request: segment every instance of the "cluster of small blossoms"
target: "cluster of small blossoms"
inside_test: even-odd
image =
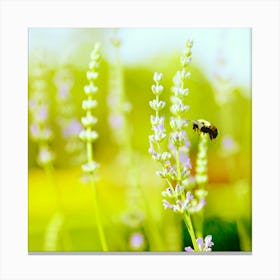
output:
[[[208,252],[212,251],[211,247],[215,244],[212,241],[212,237],[211,235],[207,235],[204,240],[201,237],[196,240],[196,242],[198,246],[199,252]],[[185,251],[188,252],[194,252],[194,249],[189,246],[187,247],[185,247]]]
[[[189,154],[189,150],[190,144],[188,140],[186,130],[189,120],[186,119],[185,114],[189,110],[189,106],[185,104],[185,97],[188,96],[189,90],[185,85],[191,74],[188,70],[191,60],[192,41],[188,41],[181,60],[181,70],[178,70],[173,80],[174,84],[172,88],[171,104],[170,109],[171,113],[170,124],[171,131],[168,140],[168,149],[164,149],[164,142],[167,138],[167,133],[164,124],[164,117],[161,113],[167,103],[159,99],[164,89],[160,82],[162,79],[162,73],[154,73],[154,80],[155,84],[152,85],[152,91],[155,96],[154,100],[150,101],[150,107],[155,111],[155,115],[152,115],[150,120],[154,134],[149,136],[149,152],[154,160],[158,161],[163,169],[155,173],[167,181],[168,186],[162,193],[164,198],[162,206],[166,209],[171,209],[175,212],[182,214],[191,237],[196,251],[207,251],[213,244],[208,235],[204,243],[202,239],[196,239],[190,215],[195,212],[199,212],[205,205],[205,197],[207,193],[204,189],[199,188],[195,190],[192,188],[197,184],[197,180],[201,183],[207,180],[206,169],[207,162],[205,150],[207,142],[204,134],[200,146],[196,169],[197,175],[194,181],[190,175],[191,165]]]
[[[189,150],[190,144],[187,137],[186,130],[189,121],[185,117],[185,113],[189,110],[189,106],[184,104],[184,100],[190,91],[185,85],[185,81],[190,78],[190,73],[188,67],[191,61],[191,55],[192,41],[188,41],[181,60],[182,69],[177,72],[173,80],[175,85],[172,87],[171,106],[171,114],[170,123],[171,131],[168,146],[168,151],[162,151],[162,147],[161,143],[167,138],[166,131],[164,127],[164,117],[160,115],[160,111],[165,107],[165,102],[158,98],[163,91],[163,86],[159,83],[162,79],[162,74],[158,73],[153,74],[155,83],[152,87],[152,91],[156,97],[154,100],[150,101],[151,108],[155,111],[155,115],[151,116],[152,129],[155,133],[149,137],[150,146],[149,151],[152,156],[156,161],[160,162],[162,166],[162,171],[157,171],[157,175],[168,181],[168,188],[161,193],[166,199],[163,200],[163,205],[165,209],[169,208],[182,213],[187,210],[190,213],[199,211],[205,204],[205,199],[200,195],[199,199],[195,192],[195,198],[191,192],[190,168],[192,168],[189,156]]]
[[[41,62],[37,62],[34,66],[31,71],[31,92],[29,102],[30,124],[29,130],[30,130],[30,138],[38,144],[38,152],[37,161],[40,166],[44,167],[52,163],[54,159],[54,155],[50,148],[50,144],[53,138],[53,133],[50,126],[49,121],[49,100],[47,95],[46,74],[45,65]]]
[[[54,82],[57,88],[57,94],[56,99],[59,110],[59,116],[57,122],[61,129],[61,134],[65,142],[65,149],[69,156],[69,164],[80,164],[85,159],[84,152],[84,145],[79,141],[77,136],[82,131],[82,126],[77,118],[74,117],[76,112],[72,97],[71,90],[73,86],[74,82],[74,78],[70,70],[65,66],[56,72],[56,74],[54,78]]]
[[[176,172],[173,168],[170,163],[171,153],[164,151],[163,153],[161,150],[161,143],[165,140],[167,136],[166,131],[164,125],[164,116],[160,116],[160,111],[164,108],[166,104],[164,101],[160,100],[160,96],[163,91],[164,87],[159,83],[162,79],[163,75],[156,72],[153,78],[155,83],[152,87],[152,91],[156,98],[149,102],[151,108],[155,111],[155,115],[151,115],[150,121],[152,126],[153,134],[149,136],[149,152],[152,156],[153,159],[161,163],[163,170],[156,173],[164,179],[171,180],[176,177]]]
[[[96,80],[98,76],[98,71],[100,56],[99,50],[101,45],[95,44],[90,56],[91,59],[89,63],[89,69],[87,72],[88,85],[84,86],[84,92],[87,98],[83,100],[82,107],[86,114],[86,116],[82,117],[81,121],[84,128],[79,135],[82,141],[86,142],[87,148],[87,163],[82,166],[83,171],[89,174],[93,174],[96,169],[99,165],[93,159],[92,144],[98,137],[97,132],[93,128],[97,122],[97,118],[93,115],[93,111],[97,105],[97,101],[95,100],[95,96],[98,91],[98,87],[96,85]]]
[[[203,133],[201,133],[199,137],[200,137],[200,140],[198,146],[198,151],[196,163],[196,182],[198,185],[202,185],[206,184],[208,179],[207,172],[207,161],[208,139],[208,135]]]
[[[208,159],[207,161],[208,141],[208,135],[204,133],[200,133],[199,138],[198,150],[196,162],[195,175],[195,181],[198,187],[195,192],[196,196],[199,200],[201,205],[202,204],[206,204],[206,200],[205,199],[208,194],[209,193],[205,190],[205,186],[208,180],[207,169],[207,165]],[[203,121],[209,125],[211,124],[205,121]]]
[[[107,98],[109,113],[109,123],[114,141],[116,142],[119,148],[119,153],[116,159],[121,162],[128,171],[126,176],[129,187],[126,193],[126,208],[122,214],[122,221],[129,228],[130,234],[128,242],[129,248],[133,250],[144,250],[146,242],[145,234],[142,230],[145,217],[143,198],[138,186],[139,183],[135,171],[135,153],[132,148],[130,128],[129,113],[131,110],[131,105],[127,98],[124,86],[123,68],[120,53],[120,49],[122,42],[116,31],[116,33],[110,37],[111,43],[114,49],[114,56],[111,61],[110,70],[109,89],[108,100]]]
[[[200,211],[206,203],[205,200],[204,196],[199,199],[199,200],[194,198],[190,191],[187,191],[185,195],[184,189],[177,184],[175,188],[169,187],[164,191],[162,193],[163,197],[165,197],[169,199],[173,200],[177,203],[171,204],[168,200],[164,199],[163,202],[164,209],[168,209],[169,208],[173,210],[175,212],[183,213],[188,210],[188,213],[192,213]],[[197,197],[199,196],[196,193]]]

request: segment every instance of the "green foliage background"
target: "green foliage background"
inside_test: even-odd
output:
[[[208,158],[208,174],[209,178],[207,204],[205,208],[205,234],[213,234],[214,244],[213,251],[251,251],[251,156],[252,104],[250,86],[232,84],[230,91],[230,100],[222,105],[217,103],[215,95],[216,87],[194,57],[191,69],[191,78],[188,84],[190,93],[185,102],[190,106],[189,119],[205,119],[216,125],[219,131],[218,138],[209,143]],[[47,175],[36,163],[37,145],[29,136],[28,143],[28,251],[47,251],[44,246],[47,228],[56,210],[56,199],[58,192],[62,203],[63,229],[57,233],[56,251],[100,251],[101,247],[97,233],[93,211],[90,186],[83,182],[81,166],[71,164],[71,159],[64,148],[65,144],[56,120],[61,110],[56,101],[57,89],[53,83],[55,73],[63,66],[70,70],[74,77],[74,83],[71,93],[76,112],[76,116],[79,120],[83,115],[81,105],[84,98],[83,87],[87,83],[86,74],[89,57],[93,42],[101,41],[106,48],[110,48],[110,42],[105,42],[105,35],[113,31],[104,29],[86,30],[76,28],[73,32],[73,38],[83,38],[83,34],[91,34],[92,41],[85,40],[75,50],[64,65],[55,63],[51,53],[47,53],[50,59],[46,64],[47,95],[51,105],[50,121],[55,137],[50,146],[56,154],[55,169],[55,190],[51,185]],[[139,229],[146,238],[145,246],[140,250],[168,252],[183,251],[184,247],[190,245],[190,239],[180,219],[170,211],[163,209],[161,192],[165,187],[163,181],[154,174],[158,167],[148,153],[148,137],[151,133],[150,116],[152,112],[148,104],[153,97],[151,92],[152,78],[155,71],[164,73],[163,83],[165,91],[162,97],[168,104],[173,77],[180,65],[179,59],[181,52],[167,53],[160,53],[144,65],[124,65],[124,82],[126,95],[133,108],[129,115],[131,127],[131,138],[134,152],[137,156],[137,171],[142,189],[150,210],[147,219],[148,226]],[[120,148],[114,140],[108,121],[109,108],[107,104],[110,59],[104,55],[101,61],[98,82],[99,90],[97,98],[99,105],[95,112],[98,119],[96,129],[100,135],[94,146],[96,161],[100,163],[97,186],[99,201],[110,251],[134,251],[129,246],[128,240],[132,230],[122,222],[122,215],[127,209],[126,193],[130,186],[127,179],[127,171],[122,165],[119,158]],[[229,136],[237,142],[239,149],[236,153],[227,155],[223,148],[222,141],[224,136]],[[195,165],[198,137],[189,126],[188,133],[190,139],[192,164]],[[29,55],[29,74],[38,57],[31,49]],[[29,78],[29,99],[32,94],[31,86],[33,81],[31,74]],[[167,120],[170,113],[165,110]],[[177,47],[183,49],[184,45]]]

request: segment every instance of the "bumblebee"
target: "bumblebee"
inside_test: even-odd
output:
[[[218,135],[218,129],[213,125],[209,122],[205,120],[199,119],[201,120],[192,120],[193,125],[193,129],[195,132],[208,134],[210,138],[210,140],[215,139]]]

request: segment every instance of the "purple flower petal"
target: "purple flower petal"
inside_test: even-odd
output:
[[[46,120],[48,117],[48,110],[47,106],[41,106],[37,112],[36,117],[37,121],[42,122],[46,121]]]
[[[124,120],[122,115],[118,114],[113,114],[115,115],[111,115],[109,118],[109,122],[112,128],[116,129],[120,129],[123,125]]]
[[[193,247],[192,249],[189,245],[188,247],[185,247],[185,251],[188,252],[194,252]]]
[[[186,200],[190,201],[194,198],[190,191],[188,191],[186,195]]]
[[[63,128],[62,133],[63,137],[66,138],[77,135],[80,135],[78,134],[82,131],[82,127],[80,123],[80,122],[74,119],[67,125],[67,126]]]
[[[179,152],[180,161],[184,167],[189,168],[189,170],[192,166],[191,167],[191,162],[189,156],[185,153],[182,151]]]
[[[66,99],[69,92],[69,85],[66,83],[64,83],[59,86],[59,90],[58,92],[61,99]]]
[[[39,126],[35,124],[31,124],[30,127],[30,132],[32,136],[32,137],[36,138],[39,134],[40,130],[39,131]]]
[[[212,235],[207,235],[205,238],[205,247],[208,247],[206,248],[211,247],[215,244],[212,242]]]
[[[222,141],[222,144],[225,149],[231,149],[233,148],[235,143],[234,144],[234,140],[230,137],[224,137]]]
[[[151,140],[149,143],[150,144],[148,152],[153,155],[157,154],[156,153],[156,151],[152,142]]]
[[[196,241],[198,245],[199,249],[199,251],[202,251],[203,250],[204,242],[202,238],[201,237],[196,240]]]
[[[164,208],[165,209],[169,208],[172,209],[173,209],[173,205],[172,205],[166,200],[162,200]]]
[[[142,246],[144,242],[144,238],[142,234],[140,233],[135,233],[131,235],[130,240],[130,245],[134,248],[138,248]]]

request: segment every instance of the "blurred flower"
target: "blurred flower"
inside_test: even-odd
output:
[[[226,156],[231,156],[237,153],[238,153],[239,149],[240,149],[238,143],[230,136],[224,136],[222,140],[221,155],[225,157]]]
[[[48,147],[46,146],[47,147],[42,147],[39,151],[38,159],[38,163],[43,166],[52,163],[54,159],[54,155]]]
[[[214,72],[213,73],[213,77],[212,81],[214,88],[214,92],[216,101],[218,105],[223,106],[226,104],[231,102],[233,98],[233,89],[232,78],[233,76],[228,65],[226,56],[224,52],[224,48],[223,43],[220,43],[222,44],[221,45],[217,51],[217,55]],[[224,41],[220,40],[220,42]]]
[[[207,160],[208,140],[208,135],[203,133],[201,133],[199,137],[198,151],[196,163],[196,170],[195,168],[196,173],[195,178],[198,185],[202,185],[206,184],[208,179],[207,170]]]
[[[114,114],[112,113],[109,117],[109,123],[113,129],[121,129],[123,126],[124,120],[123,115],[118,114]]]
[[[81,124],[75,119],[72,119],[66,127],[63,127],[62,132],[64,138],[67,138],[78,135],[81,132],[82,128]]]
[[[69,85],[67,83],[63,83],[59,85],[58,92],[61,99],[66,99],[69,93],[69,89],[70,89]]]
[[[130,206],[129,211],[124,212],[122,217],[123,223],[132,228],[139,228],[145,218],[145,216],[144,214],[139,207],[131,207]],[[137,206],[137,202],[136,204],[133,198],[134,206],[136,205]],[[133,196],[132,193],[130,198]]]
[[[38,125],[34,123],[33,122],[30,126],[30,131],[32,138],[36,139],[37,138],[39,137],[40,130]]]
[[[34,112],[33,117],[37,124],[38,123],[43,123],[47,121],[48,117],[48,109],[47,105],[40,105],[42,106],[37,106],[37,108],[34,108],[33,106]]]
[[[46,87],[47,85],[45,80],[46,70],[44,63],[40,61],[36,61],[38,62],[30,69],[31,86],[29,104],[30,123],[29,130],[31,139],[38,144],[38,150],[37,161],[40,166],[45,167],[51,165],[54,159],[54,153],[50,150],[49,145],[53,137],[53,133],[50,127],[49,112],[49,101]]]
[[[111,131],[112,138],[117,145],[118,149],[118,153],[115,159],[118,165],[121,164],[125,171],[125,184],[127,187],[125,194],[125,208],[122,214],[122,222],[134,233],[130,238],[128,246],[133,250],[140,250],[144,249],[144,232],[139,234],[139,231],[143,226],[144,221],[147,217],[145,209],[145,198],[141,192],[141,187],[138,174],[139,170],[137,155],[132,145],[131,122],[130,113],[132,109],[132,106],[126,94],[124,79],[124,74],[120,51],[121,41],[116,31],[111,40],[114,57],[112,57],[110,65],[109,90],[109,94],[107,100],[109,114],[108,121]]]
[[[130,235],[129,241],[130,247],[134,250],[139,250],[143,248],[145,244],[145,239],[142,233],[138,232],[134,232],[134,233]]]
[[[61,134],[63,138],[67,158],[64,162],[64,164],[71,165],[80,165],[85,159],[84,150],[84,146],[79,140],[77,136],[82,130],[82,126],[76,117],[76,109],[74,104],[73,95],[71,94],[71,90],[74,84],[74,77],[67,65],[62,65],[61,68],[56,71],[54,78],[54,82],[57,89],[56,102],[59,109],[57,121],[58,125],[60,126]]]

